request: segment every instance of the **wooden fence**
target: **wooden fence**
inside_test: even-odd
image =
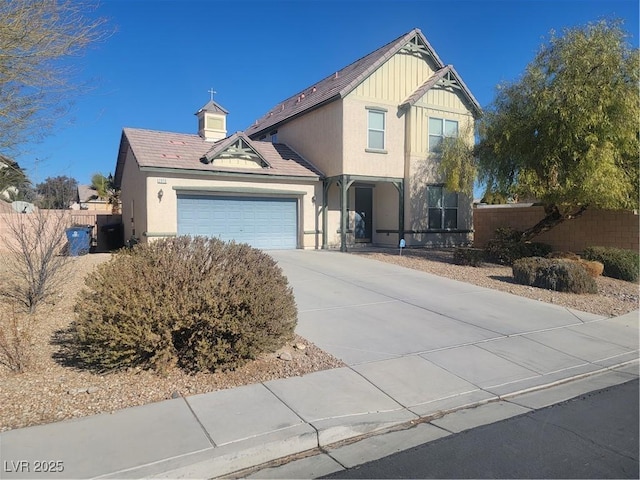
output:
[[[635,250],[639,250],[639,229],[640,225],[638,213],[631,211],[619,211],[588,209],[579,218],[566,221],[550,230],[536,237],[535,240],[549,244],[557,251],[565,251],[580,252],[585,248],[591,246],[599,246],[612,247]],[[492,236],[497,228],[508,227],[518,230],[524,230],[534,225],[545,216],[543,206],[533,206],[529,204],[509,204],[507,205],[481,205],[474,207],[474,246],[483,247]]]
[[[0,251],[6,251],[7,243],[11,241],[11,237],[10,222],[18,220],[18,217],[42,214],[52,216],[60,216],[61,221],[65,222],[69,226],[92,226],[92,238],[95,239],[95,245],[92,251],[103,252],[109,251],[110,243],[114,239],[110,236],[118,233],[115,229],[109,228],[105,232],[103,227],[107,225],[113,225],[121,223],[122,218],[120,214],[112,214],[108,212],[81,210],[40,210],[33,213],[0,213]],[[123,240],[115,238],[118,242]]]

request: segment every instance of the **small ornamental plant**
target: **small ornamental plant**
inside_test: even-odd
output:
[[[640,255],[637,251],[606,247],[588,247],[583,252],[582,257],[588,260],[601,262],[604,266],[602,275],[631,282],[638,282],[640,274]]]
[[[297,309],[292,290],[278,265],[268,254],[247,245],[201,237],[178,237],[135,246],[129,250],[121,250],[108,262],[99,266],[86,280],[86,288],[80,294],[75,309],[77,319],[73,328],[73,346],[77,358],[83,366],[100,371],[116,370],[137,367],[163,371],[174,366],[193,372],[233,369],[265,352],[274,352],[292,338],[297,319]]]

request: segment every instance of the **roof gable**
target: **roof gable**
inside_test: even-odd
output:
[[[243,132],[236,132],[235,134],[219,142],[213,147],[202,157],[201,161],[206,164],[216,164],[216,160],[222,160],[219,164],[225,165],[224,160],[229,159],[237,159],[249,162],[254,162],[257,167],[270,168],[271,166],[253,147],[250,139]]]
[[[399,52],[411,55],[419,56],[433,64],[434,71],[446,67],[420,30],[416,28],[385,45],[298,93],[279,103],[264,116],[246,129],[245,133],[253,138],[276,128],[280,124],[308,111],[340,98],[344,98],[395,54]]]
[[[413,92],[398,108],[405,109],[411,107],[431,89],[437,87],[452,90],[459,90],[463,96],[467,101],[475,117],[479,117],[482,112],[480,105],[461,79],[452,65],[448,65],[439,70],[430,78]]]

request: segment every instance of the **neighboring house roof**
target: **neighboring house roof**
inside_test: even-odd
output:
[[[78,185],[77,189],[78,191],[78,199],[79,203],[86,203],[90,201],[96,201],[105,202],[107,201],[99,198],[96,190],[91,187],[93,186],[87,185]]]
[[[141,129],[125,128],[122,134],[114,182],[119,186],[121,182],[124,163],[129,145],[139,166],[160,168],[235,173],[270,176],[289,176],[317,178],[323,174],[298,154],[286,145],[251,140],[244,133],[240,132],[214,143],[208,142],[197,135],[157,131]],[[233,145],[236,140],[241,138],[265,161],[265,168],[257,170],[238,167],[219,167],[210,163],[211,159]]]
[[[439,72],[446,67],[420,30],[416,28],[369,54],[278,104],[264,116],[244,131],[252,137],[265,133],[290,119],[310,110],[340,98],[344,98],[383,64],[400,50],[406,48],[413,53],[426,55],[432,59],[435,68]],[[460,84],[462,91],[471,103],[474,110],[480,111],[480,106],[452,67],[448,65],[448,71],[441,73],[453,72]],[[433,87],[442,76],[429,87]]]

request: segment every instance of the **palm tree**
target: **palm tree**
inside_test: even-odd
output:
[[[22,198],[24,194],[28,191],[31,184],[25,173],[18,163],[0,154],[0,199],[7,201],[9,201]]]
[[[99,199],[104,200],[108,199],[109,193],[109,181],[107,177],[100,173],[94,173],[91,178],[91,188],[96,191],[97,195]]]

